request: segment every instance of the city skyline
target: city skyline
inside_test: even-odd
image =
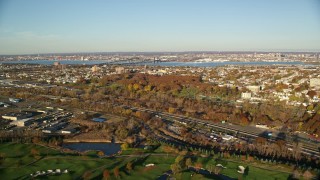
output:
[[[316,52],[320,50],[320,23],[319,18],[320,2],[315,0],[305,1],[272,1],[258,2],[250,0],[240,1],[228,0],[230,1],[204,1],[200,2],[184,1],[163,1],[159,2],[139,1],[132,2],[128,1],[115,2],[109,1],[96,1],[92,2],[76,1],[63,2],[59,1],[52,2],[32,1],[0,1],[0,54],[32,54],[55,53],[104,52],[163,52],[206,51],[310,51]]]

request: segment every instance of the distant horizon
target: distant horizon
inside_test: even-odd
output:
[[[0,54],[0,56],[26,56],[31,55],[29,56],[44,55],[61,55],[90,54],[132,54],[136,53],[147,54],[157,54],[174,53],[178,54],[183,53],[303,53],[320,54],[320,50],[282,50],[284,51],[278,50],[261,50],[257,51],[237,50],[214,51],[216,50],[210,51],[205,50],[203,51],[195,51],[189,50],[191,51],[101,51],[93,52],[95,51],[89,52],[56,52],[36,53],[16,54]]]

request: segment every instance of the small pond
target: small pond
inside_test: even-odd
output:
[[[116,153],[120,151],[121,149],[121,144],[113,143],[65,143],[61,146],[64,148],[65,148],[78,151],[83,152],[91,150],[103,151],[105,155],[111,155]]]

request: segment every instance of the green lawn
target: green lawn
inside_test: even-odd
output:
[[[286,180],[289,176],[291,174],[280,172],[278,172],[266,170],[254,167],[249,165],[249,172],[247,177],[243,179],[248,179],[252,180],[257,179],[257,180],[261,179],[268,180],[272,180],[276,179],[281,180]],[[233,178],[237,178],[239,177],[239,173],[237,171],[239,164],[245,167],[247,166],[243,163],[228,162],[226,166],[227,168],[222,170],[222,172],[221,173],[225,175]]]
[[[30,163],[36,160],[34,157],[30,155],[31,150],[34,149],[38,151],[40,156],[45,156],[47,155],[52,156],[56,156],[60,155],[60,152],[47,148],[40,146],[25,144],[4,143],[0,145],[0,153],[4,155],[5,156],[4,160],[1,161],[1,166],[4,167],[20,167]]]
[[[65,170],[63,169],[68,169],[69,173],[55,176],[47,176],[46,179],[73,179],[81,177],[83,173],[89,170],[95,170],[91,173],[93,178],[102,174],[102,170],[99,171],[99,168],[102,167],[113,169],[116,165],[121,164],[123,158],[111,159],[101,159],[96,157],[88,156],[81,156],[70,154],[62,154],[58,151],[53,150],[45,147],[29,144],[21,144],[5,143],[0,145],[0,153],[5,153],[5,158],[2,162],[0,171],[1,179],[21,179],[30,178],[30,174],[38,171],[42,171],[58,169]],[[32,148],[39,150],[41,156],[38,160],[34,157],[29,155]],[[45,177],[41,177],[42,180]]]
[[[113,170],[116,166],[120,168],[120,175],[122,179],[154,179],[162,174],[170,168],[170,164],[174,162],[175,157],[171,156],[165,157],[154,156],[152,155],[145,158],[138,155],[131,157],[105,158],[99,158],[94,156],[95,152],[89,152],[84,156],[79,156],[75,154],[62,154],[58,151],[48,148],[31,144],[24,144],[4,143],[0,145],[0,153],[4,154],[5,158],[2,162],[0,170],[1,179],[29,179],[31,173],[35,173],[37,171],[42,171],[58,169],[65,170],[63,169],[68,169],[69,173],[60,175],[41,177],[41,179],[74,179],[81,178],[85,171],[90,171],[90,179],[102,179],[103,170],[108,169],[111,175],[114,179]],[[31,155],[30,156],[31,149],[35,149],[39,151],[40,155],[37,159]],[[130,172],[127,171],[125,167],[128,162],[133,162],[134,169]],[[145,168],[145,164],[153,163],[157,165],[153,168]],[[129,152],[138,152],[134,149],[128,151],[124,154],[129,154]]]
[[[122,179],[136,180],[139,179],[155,179],[170,169],[170,164],[174,163],[175,157],[169,156],[165,156],[151,155],[145,158],[140,158],[137,163],[134,163],[134,169],[130,172],[126,172],[128,173],[122,172],[121,175]],[[144,166],[148,164],[155,164],[155,166],[153,167],[146,167]]]
[[[63,170],[68,169],[70,173],[53,176],[40,177],[43,179],[80,179],[85,172],[90,171],[90,179],[97,179],[101,180],[103,172],[106,168],[110,172],[111,178],[114,179],[113,169],[119,166],[121,179],[127,179],[131,180],[142,179],[155,179],[170,169],[170,165],[174,163],[176,157],[172,154],[166,154],[158,152],[148,156],[144,155],[140,155],[141,150],[135,149],[130,149],[123,154],[128,155],[133,154],[133,156],[126,156],[110,158],[99,158],[94,154],[97,152],[90,152],[86,155],[80,156],[76,154],[63,154],[58,151],[49,148],[31,144],[2,143],[0,146],[0,152],[5,158],[1,160],[0,169],[1,179],[31,179],[29,174],[41,171],[59,169]],[[290,173],[279,172],[273,165],[264,165],[265,169],[268,166],[273,170],[261,169],[249,164],[249,173],[247,177],[242,179],[248,179],[252,180],[257,179],[269,180],[279,179],[277,180],[287,179]],[[217,160],[213,157],[199,157],[194,161],[200,162],[205,169],[207,164],[217,165],[219,162],[228,168],[222,170],[221,174],[237,179],[239,175],[237,169],[239,165],[246,167],[245,162],[238,161],[234,162],[222,160]],[[219,179],[214,176],[203,176],[193,172],[185,171],[175,176],[179,179]],[[36,157],[30,155],[31,149],[36,149],[41,154]],[[133,168],[130,172],[126,170],[126,165],[129,161],[133,163]],[[156,165],[153,167],[148,168],[144,166],[151,163]],[[262,164],[256,164],[260,166]]]
[[[249,165],[249,172],[248,176],[244,177],[237,172],[239,164],[245,167],[247,166],[243,163],[227,162],[223,162],[219,161],[217,162],[212,158],[198,158],[197,161],[202,163],[205,169],[207,164],[211,164],[214,165],[222,163],[227,168],[222,170],[221,173],[222,174],[231,178],[238,179],[238,177],[242,177],[242,179],[253,180],[257,179],[258,180],[286,180],[290,174],[288,173],[279,172],[275,171],[271,171],[254,167]],[[186,170],[181,173],[173,176],[177,179],[190,180],[196,180],[201,179],[206,180],[213,179],[219,180],[223,179],[213,174],[211,175],[203,175],[192,172]]]
[[[137,155],[142,154],[146,152],[147,152],[149,151],[139,148],[128,148],[127,150],[123,150],[121,154],[122,155],[129,155],[133,154]]]

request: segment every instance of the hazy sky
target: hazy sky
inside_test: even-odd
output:
[[[320,0],[156,0],[82,0],[0,0],[0,54],[43,53],[68,52],[98,52],[131,51],[239,51],[245,50],[252,51],[288,50],[303,51],[320,51]]]

